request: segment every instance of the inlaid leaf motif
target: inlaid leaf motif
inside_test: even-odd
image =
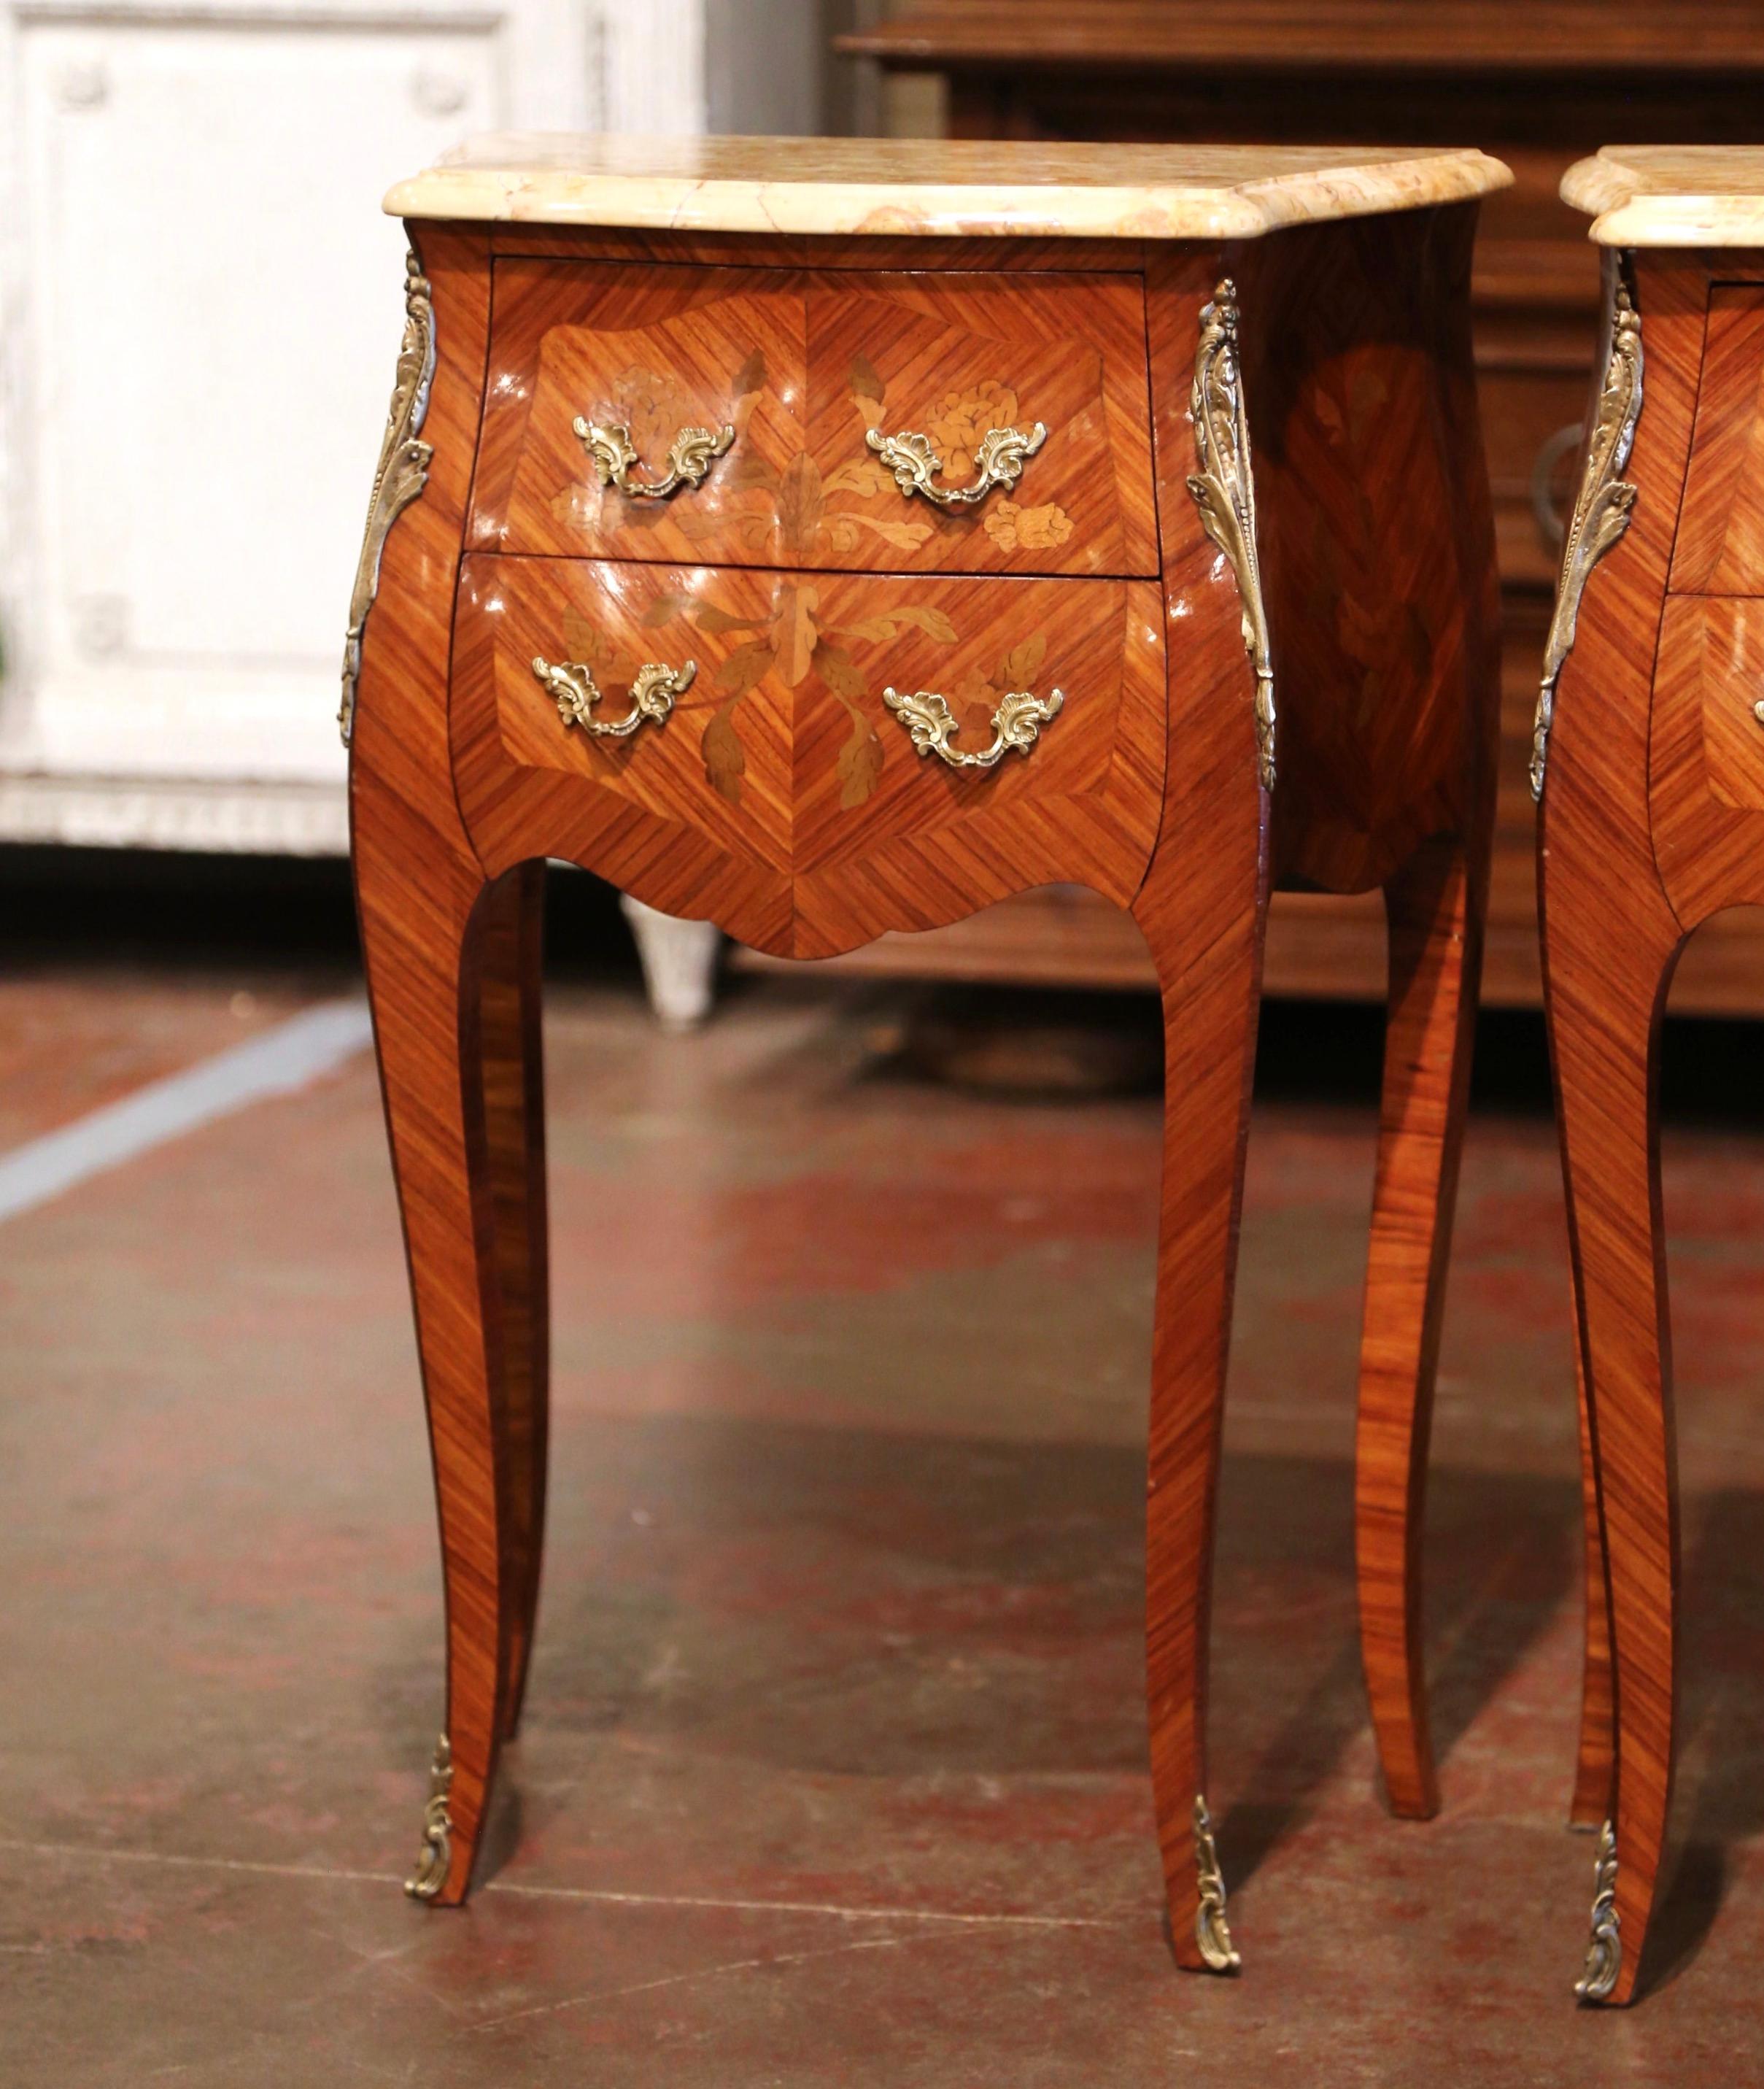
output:
[[[811,549],[820,528],[824,504],[820,474],[812,457],[802,452],[784,474],[777,496],[778,524],[786,548],[800,554]]]
[[[1037,632],[1005,653],[1000,666],[997,680],[1007,690],[1021,690],[1032,688],[1045,658],[1047,646],[1045,635]]]
[[[861,530],[869,530],[897,549],[914,550],[931,536],[931,526],[925,522],[883,519],[859,514],[841,518],[841,521],[848,520]]]
[[[613,392],[618,411],[611,414],[590,417],[623,421],[630,429],[632,441],[641,458],[653,459],[664,455],[679,428],[705,416],[693,414],[685,395],[674,379],[641,365],[630,365],[614,380]]]
[[[860,641],[882,642],[896,639],[903,628],[916,628],[942,644],[957,643],[957,632],[946,613],[937,608],[902,606],[840,628],[841,635]]]
[[[884,410],[884,389],[883,382],[867,358],[860,353],[853,357],[850,367],[850,385],[861,420],[867,429],[874,430],[881,425]]]
[[[641,620],[642,627],[652,628],[665,624],[679,615],[691,611],[694,598],[689,594],[677,591],[665,591],[656,595],[644,610]]]
[[[776,598],[775,641],[780,671],[786,684],[797,687],[807,676],[819,637],[814,615],[819,605],[819,590],[806,584],[787,582],[780,586]]]
[[[746,433],[747,423],[766,386],[768,371],[764,352],[756,349],[749,354],[731,381],[731,404],[729,418],[736,430],[738,437]]]
[[[816,654],[816,668],[823,683],[846,710],[852,722],[852,731],[841,748],[835,768],[841,783],[841,809],[850,809],[865,802],[877,786],[885,757],[884,746],[875,731],[867,710],[870,693],[865,679],[849,654],[837,644],[824,643]]]
[[[549,504],[550,515],[565,528],[589,529],[597,523],[602,511],[603,492],[597,480],[567,486],[553,496]]]
[[[666,512],[687,538],[696,543],[719,537],[726,531],[730,518],[726,514],[704,508],[674,508],[670,512],[663,510],[660,503],[649,504],[652,520]],[[640,504],[626,504],[633,507]]]
[[[627,685],[635,675],[637,664],[631,656],[610,643],[602,627],[577,611],[565,610],[559,623],[567,658],[589,667],[603,689]]]
[[[741,451],[720,470],[719,484],[726,494],[758,490],[775,495],[779,487],[778,474],[769,461],[754,450]]]
[[[745,754],[732,715],[737,698],[732,698],[715,713],[705,727],[700,745],[706,777],[713,789],[730,804],[739,804],[745,767]]]
[[[850,493],[865,499],[873,498],[894,487],[893,475],[876,458],[852,459],[841,464],[825,481],[824,491],[829,496],[839,493]]]
[[[760,631],[769,629],[770,616],[745,618],[737,616],[711,603],[700,603],[692,612],[692,620],[697,628],[708,635],[715,635],[739,630]]]
[[[989,510],[983,525],[987,537],[1001,550],[1053,548],[1067,541],[1073,534],[1073,523],[1064,511],[1055,504],[1025,508],[1013,502],[1004,500]]]
[[[734,650],[719,664],[711,679],[717,693],[736,701],[759,684],[770,670],[776,657],[773,645],[764,640],[756,640]]]
[[[860,534],[855,517],[834,515],[826,518],[825,534],[827,546],[833,551],[841,555],[855,550]]]
[[[836,697],[849,709],[867,701],[868,688],[863,676],[843,647],[824,643],[819,650],[816,664],[821,680]]]
[[[867,719],[855,716],[850,736],[841,748],[836,768],[841,783],[841,809],[852,809],[866,802],[878,784],[884,757],[881,742]]]
[[[957,680],[948,693],[949,708],[961,723],[965,736],[984,740],[990,736],[991,715],[1008,683],[1004,681],[1002,688],[977,669],[970,669]]]

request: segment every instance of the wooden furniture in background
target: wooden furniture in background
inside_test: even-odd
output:
[[[1764,151],[1614,148],[1574,167],[1562,193],[1588,214],[1606,265],[1605,374],[1582,478],[1581,528],[1565,569],[1559,632],[1572,649],[1539,716],[1535,761],[1544,794],[1539,857],[1548,1023],[1556,1066],[1598,1529],[1606,1542],[1616,1724],[1614,1796],[1600,1855],[1594,1935],[1581,1992],[1590,2000],[1628,2002],[1637,1992],[1666,1830],[1674,1759],[1678,1529],[1656,1105],[1661,1017],[1679,954],[1689,934],[1723,907],[1764,900]],[[1603,1647],[1591,1633],[1585,1768],[1612,1783]]]
[[[1706,0],[1693,9],[1637,0],[904,0],[892,19],[841,44],[890,70],[941,75],[953,136],[1194,140],[1475,142],[1512,165],[1517,181],[1484,210],[1473,290],[1479,385],[1495,502],[1505,625],[1501,780],[1483,998],[1491,1005],[1536,1006],[1540,997],[1532,857],[1534,814],[1525,779],[1537,667],[1544,645],[1596,320],[1599,271],[1582,221],[1557,199],[1557,182],[1569,161],[1615,136],[1706,143],[1755,139],[1764,77],[1764,0]],[[1030,894],[923,940],[883,942],[840,963],[854,970],[1111,984],[1150,984],[1150,971],[1130,924],[1086,894]],[[1273,906],[1265,986],[1271,994],[1379,998],[1385,990],[1385,928],[1376,899],[1279,895]],[[1764,919],[1748,913],[1715,922],[1687,951],[1673,997],[1675,1010],[1725,1014],[1764,1014]],[[1377,661],[1364,665],[1367,700],[1379,701]]]
[[[824,956],[892,932],[931,929],[1048,880],[1082,880],[1138,921],[1161,984],[1168,1078],[1150,1444],[1148,1673],[1154,1782],[1177,1958],[1189,1967],[1235,1965],[1205,1792],[1206,1645],[1214,1500],[1267,888],[1383,889],[1392,920],[1392,1031],[1368,1276],[1360,1450],[1367,1650],[1391,1788],[1424,1811],[1431,1776],[1416,1681],[1412,1551],[1486,894],[1496,701],[1494,550],[1470,356],[1467,291],[1476,200],[1507,178],[1482,155],[502,139],[394,191],[387,207],[413,221],[408,328],[362,570],[384,551],[361,659],[351,775],[356,886],[430,1418],[447,1589],[447,1724],[416,1891],[452,1903],[467,1894],[500,1745],[518,1720],[536,1598],[544,1469],[545,1272],[534,860],[571,858],[669,912],[707,916],[774,955]],[[988,737],[1007,743],[993,766],[948,766]],[[1306,666],[1278,698],[1269,660]],[[1385,700],[1362,701],[1368,658]]]

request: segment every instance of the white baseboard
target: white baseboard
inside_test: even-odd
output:
[[[345,856],[349,845],[346,791],[338,783],[32,774],[0,774],[0,842],[299,856]]]

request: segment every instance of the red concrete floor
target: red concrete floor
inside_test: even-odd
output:
[[[1678,1864],[1649,1998],[1625,2017],[1576,2010],[1593,1852],[1565,1829],[1578,1693],[1579,1580],[1565,1250],[1553,1136],[1543,1115],[1479,1113],[1469,1147],[1438,1423],[1428,1606],[1445,1810],[1431,1825],[1394,1823],[1378,1799],[1353,1640],[1350,1558],[1351,1384],[1373,1118],[1369,1106],[1271,1102],[1253,1136],[1218,1591],[1213,1805],[1245,1971],[1231,1983],[1176,1974],[1162,1940],[1141,1692],[1142,1451],[1158,1123],[1155,1100],[1042,1105],[959,1096],[906,1075],[880,1050],[890,1003],[770,980],[746,989],[700,1037],[659,1036],[629,990],[559,989],[549,1021],[556,1286],[555,1504],[528,1731],[508,1761],[499,1868],[463,1914],[405,1901],[439,1701],[440,1605],[430,1486],[396,1213],[370,1062],[199,1132],[14,1220],[0,1234],[0,2083],[56,2089],[640,2085],[973,2086],[1685,2083],[1764,2080],[1764,2018],[1752,1973],[1764,1935],[1764,1547],[1755,1320],[1764,1238],[1764,1139],[1730,1128],[1680,1130],[1670,1143],[1691,1643]],[[130,1015],[210,1049],[209,986],[168,976]],[[0,1036],[42,999],[42,982],[0,986]]]

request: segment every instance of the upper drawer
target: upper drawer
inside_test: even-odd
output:
[[[488,384],[467,544],[478,549],[692,564],[778,564],[794,520],[774,495],[804,452],[802,277],[780,272],[508,260],[495,263]],[[606,483],[584,430],[622,431],[638,460],[623,474],[634,488],[664,478],[671,451],[683,468],[682,482],[671,495],[627,494]],[[734,434],[720,457],[676,448],[683,430]]]
[[[1158,572],[1143,293],[1137,277],[997,274],[815,275],[807,290],[808,452],[802,467],[820,510],[819,531],[804,547],[802,563],[838,568],[1154,577]],[[997,463],[988,475],[985,453],[990,431],[1005,431]]]
[[[1711,292],[1705,358],[1697,404],[1684,505],[1672,559],[1670,586],[1673,592],[1733,595],[1764,594],[1764,285],[1717,284]]]
[[[813,273],[510,260],[496,264],[489,387],[469,541],[473,548],[644,560],[828,569],[1154,576],[1158,572],[1142,296],[1138,277]],[[646,492],[678,465],[678,482],[667,494]],[[627,453],[623,487],[607,481]]]

